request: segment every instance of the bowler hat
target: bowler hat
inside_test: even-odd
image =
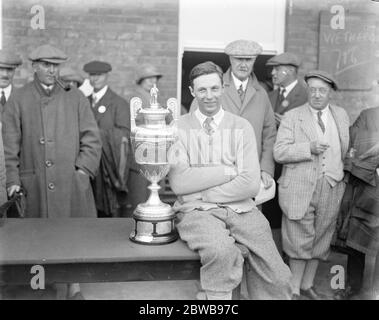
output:
[[[62,51],[48,44],[46,44],[38,47],[30,53],[29,58],[32,61],[43,61],[58,64],[65,62],[68,58],[68,56]]]

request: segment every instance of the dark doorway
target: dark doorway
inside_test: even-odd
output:
[[[229,61],[229,57],[224,53],[207,52],[203,52],[185,51],[183,55],[182,66],[182,76],[181,99],[181,103],[188,111],[190,106],[193,99],[188,88],[189,86],[189,74],[192,68],[196,65],[203,62],[208,61],[212,61],[217,64],[226,72],[230,65]],[[267,60],[274,55],[259,55],[255,63],[254,68],[254,72],[260,82],[270,82],[271,69],[265,66]]]

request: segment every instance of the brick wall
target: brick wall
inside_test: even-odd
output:
[[[287,0],[286,29],[285,50],[296,53],[302,58],[303,62],[301,69],[299,70],[300,76],[303,76],[307,70],[318,68],[319,23],[320,11],[325,10],[330,10],[331,6],[337,4],[341,5],[345,8],[345,12],[363,12],[379,14],[379,3],[375,3],[369,0]],[[336,93],[334,99],[337,104],[344,107],[347,111],[353,122],[361,110],[370,107],[379,106],[379,89],[375,88],[369,91],[341,91]],[[376,62],[373,66],[376,70],[377,79],[379,79],[379,56]],[[377,47],[379,50],[379,43]]]
[[[28,53],[40,44],[50,43],[60,48],[69,55],[70,59],[67,65],[82,70],[83,65],[87,62],[96,59],[107,61],[111,63],[113,68],[110,78],[110,86],[121,95],[126,95],[133,87],[136,75],[135,71],[141,63],[153,63],[164,75],[159,84],[162,101],[166,101],[168,97],[176,96],[178,29],[178,0],[6,0],[2,0],[3,6],[3,48],[13,48],[22,56],[24,63],[17,71],[14,84],[19,87],[32,78],[31,64],[27,59]],[[34,30],[31,26],[31,19],[35,14],[31,14],[31,8],[35,5],[42,5],[45,12],[45,30]]]

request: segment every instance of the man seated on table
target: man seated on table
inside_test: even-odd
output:
[[[181,237],[192,250],[198,250],[202,264],[200,275],[201,284],[206,293],[207,299],[231,299],[232,290],[241,283],[244,259],[235,243],[239,242],[249,249],[248,262],[253,270],[254,292],[249,292],[250,299],[290,299],[290,270],[283,262],[274,243],[268,222],[251,199],[257,195],[260,184],[260,169],[254,130],[247,120],[226,111],[221,107],[220,100],[223,90],[222,69],[212,62],[205,62],[194,67],[190,74],[190,90],[200,107],[178,120],[179,135],[178,140],[169,153],[170,168],[169,179],[171,188],[179,196],[173,208],[178,212],[177,229]]]

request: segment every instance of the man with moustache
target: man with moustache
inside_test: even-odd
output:
[[[253,72],[253,67],[256,59],[263,49],[257,42],[245,40],[237,40],[228,44],[225,48],[225,52],[229,57],[231,66],[223,76],[223,80],[225,89],[221,98],[221,104],[225,110],[244,118],[249,121],[254,130],[257,144],[257,148],[261,171],[260,175],[265,188],[269,188],[273,183],[274,169],[273,150],[276,134],[276,127],[274,113],[266,92],[260,84]],[[198,106],[195,98],[190,110],[195,110]]]
[[[282,225],[282,237],[283,249],[289,258],[289,263],[292,273],[293,299],[299,299],[300,294],[310,299],[320,300],[325,298],[314,287],[314,280],[320,260],[326,260],[329,254],[332,237],[336,226],[336,221],[340,203],[345,187],[343,162],[347,152],[349,141],[349,118],[345,110],[330,103],[332,91],[337,89],[337,84],[333,77],[326,72],[319,70],[307,72],[305,77],[308,93],[308,103],[286,112],[279,127],[277,138],[274,147],[274,157],[277,162],[283,164],[283,170],[279,181],[279,203],[283,212]]]
[[[248,121],[225,110],[221,104],[223,91],[223,76],[221,68],[209,61],[194,67],[190,73],[190,90],[197,102],[198,108],[180,118],[178,123],[179,133],[178,141],[169,151],[170,168],[169,179],[171,188],[179,198],[174,206],[178,218],[177,229],[181,238],[186,241],[191,249],[199,252],[201,259],[200,281],[208,299],[231,299],[232,291],[241,282],[244,262],[240,249],[235,245],[236,240],[249,250],[248,261],[251,268],[252,281],[249,293],[251,299],[285,299],[290,297],[290,272],[277,251],[268,222],[257,208],[252,198],[258,194],[261,176],[254,130]]]
[[[93,88],[93,93],[89,97],[91,107],[100,131],[102,144],[102,156],[98,173],[92,183],[95,196],[96,205],[98,212],[98,217],[116,217],[123,215],[126,205],[127,197],[128,163],[130,155],[130,110],[128,102],[113,91],[108,85],[109,75],[112,68],[109,63],[101,61],[92,61],[84,65],[83,70],[89,74],[90,83]]]
[[[284,52],[269,59],[266,64],[268,66],[273,66],[272,73],[272,82],[278,88],[268,93],[269,98],[275,113],[275,118],[277,126],[279,126],[284,113],[307,102],[307,92],[302,79],[298,79],[297,74],[298,69],[301,63],[300,59],[294,54],[288,52]],[[278,193],[276,193],[275,198],[267,202],[262,205],[263,211],[269,221],[272,228],[280,228],[281,224],[281,219],[282,213],[278,201]],[[282,166],[277,163],[275,165],[274,180],[277,181],[281,174]]]
[[[26,193],[26,218],[41,218],[96,217],[96,210],[90,180],[96,173],[101,155],[101,144],[99,131],[87,100],[75,87],[65,90],[57,84],[57,80],[60,64],[68,59],[67,55],[60,50],[50,45],[42,45],[33,50],[29,56],[34,72],[34,80],[16,91],[7,103],[3,116],[3,132],[7,179],[7,190],[9,197],[19,191],[22,186]],[[72,299],[83,299],[80,290],[79,284],[69,284],[67,298]]]
[[[12,52],[4,50],[0,50],[0,116],[3,112],[5,104],[9,99],[9,98],[14,91],[12,84],[15,73],[15,69],[22,64],[21,58],[16,54]]]

